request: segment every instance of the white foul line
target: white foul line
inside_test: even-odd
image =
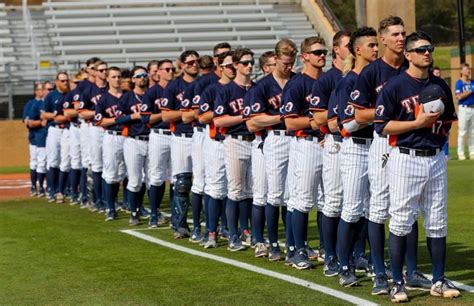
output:
[[[183,252],[188,254],[205,258],[220,262],[226,264],[246,270],[264,275],[285,281],[297,285],[341,299],[356,305],[377,305],[377,304],[367,300],[353,296],[337,290],[326,287],[301,279],[291,276],[265,269],[249,264],[219,256],[199,251],[181,246],[132,230],[120,230],[122,232],[135,237],[172,249]]]

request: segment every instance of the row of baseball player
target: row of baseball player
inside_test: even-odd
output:
[[[338,32],[333,39],[333,68],[323,74],[328,49],[321,37],[308,37],[301,42],[299,53],[304,68],[296,75],[292,70],[299,50],[291,40],[283,39],[276,44],[274,54],[261,61],[266,75],[255,84],[251,78],[255,61],[251,50],[242,47],[232,51],[228,43],[216,44],[213,55],[214,65],[199,75],[199,53],[191,50],[183,52],[180,57],[182,75],[175,79],[172,60],[157,61],[155,68],[136,66],[131,71],[132,89],[126,92],[122,90],[121,70],[97,59],[87,61],[88,79],[79,83],[76,89],[69,91],[67,73],[59,72],[56,79],[57,89],[46,96],[36,124],[41,124],[41,119],[49,121],[46,148],[50,195],[62,202],[69,171],[72,198],[76,200],[80,190],[81,172],[91,168],[94,181],[94,200],[102,200],[107,210],[107,220],[116,219],[115,205],[119,184],[127,176],[126,197],[131,213],[129,225],[139,224],[146,183],[151,208],[150,227],[156,227],[165,184],[170,174],[174,192],[171,207],[171,223],[175,238],[190,237],[191,242],[202,242],[205,248],[217,247],[218,225],[229,230],[229,251],[240,251],[253,244],[256,257],[267,257],[274,262],[282,259],[278,236],[280,215],[285,229],[286,264],[299,269],[307,269],[313,266],[309,257],[319,257],[308,245],[308,221],[310,210],[317,208],[317,219],[325,276],[338,276],[340,285],[346,287],[358,284],[356,270],[366,270],[369,264],[373,267],[373,295],[388,294],[393,302],[408,301],[405,288],[429,290],[433,296],[456,297],[461,293],[444,275],[446,253],[447,207],[446,159],[441,149],[456,115],[450,89],[441,79],[431,74],[433,44],[430,36],[420,31],[405,36],[403,21],[398,17],[391,16],[381,21],[378,33],[372,28],[364,27],[352,32]],[[430,280],[417,269],[418,215],[422,212],[434,279]],[[391,270],[389,275],[384,261],[385,223],[389,219],[390,234],[388,242]],[[187,211],[191,205],[193,218],[192,233],[187,224]],[[205,235],[201,234],[200,217],[204,210],[206,224]],[[366,239],[370,246],[370,259],[364,257]],[[383,57],[378,57],[379,41],[385,46]],[[269,240],[267,245],[263,236],[265,226]],[[389,276],[394,283],[389,290]]]

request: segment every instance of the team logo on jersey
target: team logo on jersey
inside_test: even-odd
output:
[[[333,108],[333,112],[336,114],[338,114],[338,105],[337,105]]]
[[[355,112],[355,109],[353,105],[347,105],[347,106],[344,111],[344,113],[348,116],[353,116]]]
[[[63,108],[68,108],[69,106],[69,102],[64,102],[63,104]]]
[[[382,84],[376,87],[376,89],[375,89],[378,94],[383,88],[385,84],[385,83]]]
[[[254,103],[251,107],[252,111],[254,112],[258,112],[261,108],[259,103]]]
[[[103,116],[101,115],[103,114],[97,113],[94,117],[95,121],[99,121],[97,122],[101,121]]]
[[[182,99],[181,105],[186,108],[189,106],[190,102],[188,99],[184,99],[183,101]]]
[[[84,108],[85,104],[84,102],[80,102],[79,107],[80,109]]]
[[[224,107],[221,105],[220,105],[215,109],[215,113],[219,115],[222,115],[224,112]]]
[[[169,102],[167,98],[163,98],[161,101],[161,105],[162,107],[166,107],[168,103]]]
[[[244,107],[243,111],[243,115],[245,116],[249,116],[250,114],[250,108],[251,107],[247,106],[245,107]]]
[[[289,112],[293,110],[294,105],[293,102],[288,102],[284,107],[285,112]]]
[[[376,115],[380,117],[383,116],[384,112],[384,107],[383,105],[379,105],[376,109]]]
[[[148,105],[146,104],[141,104],[140,107],[140,111],[142,112],[146,112],[148,109]]]
[[[312,106],[316,106],[318,105],[320,101],[320,97],[318,96],[312,96],[311,101],[310,99],[310,103]]]
[[[80,97],[80,96],[81,95],[77,94],[73,96],[73,101],[78,101]]]
[[[208,103],[204,103],[200,105],[200,109],[202,112],[206,112],[208,111],[210,107]]]
[[[360,96],[360,92],[359,90],[355,90],[351,92],[350,96],[353,101],[357,100]]]
[[[193,101],[192,101],[194,105],[200,104],[199,103],[201,97],[198,95],[196,95],[193,99]]]
[[[161,99],[159,98],[154,101],[155,105],[159,107],[161,104]]]

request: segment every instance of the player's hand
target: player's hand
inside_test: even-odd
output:
[[[433,125],[439,117],[441,114],[441,112],[431,113],[425,113],[424,111],[423,104],[420,104],[420,109],[416,118],[415,122],[417,127],[420,128],[429,127]]]
[[[140,120],[141,118],[141,117],[140,113],[136,112],[135,114],[134,112],[131,116],[132,119],[135,120]]]
[[[41,125],[44,127],[46,127],[47,123],[47,120],[41,120]]]

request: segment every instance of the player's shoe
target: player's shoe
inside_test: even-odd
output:
[[[148,228],[152,229],[157,228],[158,228],[158,222],[156,217],[151,217],[149,222],[148,224]]]
[[[404,302],[408,302],[409,299],[404,286],[402,283],[397,282],[395,283],[394,283],[390,291],[390,298],[391,302],[397,303]]]
[[[466,159],[465,155],[458,155],[458,160],[466,160]]]
[[[38,194],[35,188],[31,188],[30,193],[30,197],[34,197],[38,196]]]
[[[200,246],[204,246],[208,240],[209,238],[209,233],[206,229],[206,231],[203,235],[203,237],[201,241],[199,243]]]
[[[151,215],[150,211],[143,206],[142,205],[139,211],[139,215],[141,219],[148,219],[152,216]]]
[[[324,263],[325,261],[325,249],[321,247],[320,247],[318,251],[318,256],[317,261],[321,263]]]
[[[227,240],[227,242],[230,238],[230,235],[229,230],[220,226],[219,226],[217,230],[218,235],[219,233],[220,239]]]
[[[37,196],[40,197],[45,197],[46,195],[44,188],[40,188],[40,189]]]
[[[278,247],[278,243],[274,243],[270,248],[270,250],[268,254],[268,257],[269,261],[278,261],[282,259],[281,251],[279,245]]]
[[[323,269],[325,277],[330,277],[337,276],[339,273],[339,265],[336,258],[331,256],[332,257],[328,258],[328,263],[325,264]]]
[[[105,219],[106,222],[115,220],[116,218],[117,217],[115,212],[111,211],[110,210],[107,214],[106,218]]]
[[[385,295],[389,293],[389,288],[387,279],[386,275],[382,274],[380,274],[375,277],[372,290],[371,289],[371,294],[374,295]]]
[[[255,252],[254,250],[255,256],[256,258],[265,257],[267,257],[269,254],[268,249],[264,243],[258,242],[255,245]]]
[[[246,248],[243,244],[241,239],[236,235],[234,235],[229,241],[228,247],[227,249],[232,252],[243,250],[247,249]]]
[[[194,243],[198,243],[202,241],[203,240],[203,236],[200,231],[200,229],[196,227],[196,228],[193,229],[191,236],[189,239],[190,242]]]
[[[79,204],[79,201],[77,196],[72,196],[70,203],[71,207],[72,206]]]
[[[369,269],[369,263],[368,259],[365,255],[361,255],[356,258],[354,263],[355,267],[355,272],[360,273],[367,273]]]
[[[56,197],[56,203],[59,204],[63,204],[64,202],[64,195],[61,193],[57,193],[55,199]]]
[[[132,226],[138,226],[140,223],[139,219],[137,218],[139,217],[133,216],[132,215],[129,219],[129,225]]]
[[[318,260],[319,255],[318,251],[315,250],[309,246],[307,246],[305,247],[307,256],[308,256],[309,260],[314,260],[312,261]]]
[[[166,225],[168,223],[168,219],[164,216],[162,212],[158,212],[157,219],[157,224],[160,225]]]
[[[287,250],[286,256],[285,259],[285,265],[288,266],[292,267],[294,262],[293,259],[296,253],[294,250]]]
[[[358,284],[358,280],[356,276],[354,274],[349,267],[345,266],[343,266],[339,274],[339,282],[341,286],[346,287],[350,287]]]
[[[313,265],[310,261],[307,255],[306,251],[307,250],[303,248],[299,250],[298,250],[294,256],[293,257],[293,262],[292,267],[293,267],[299,270],[309,269],[313,267]]]
[[[455,298],[461,296],[461,294],[459,290],[452,282],[445,278],[443,278],[434,284],[433,284],[429,293],[433,296],[448,298]]]
[[[217,247],[216,234],[217,233],[212,233],[210,232],[208,236],[208,238],[206,242],[203,247],[206,249],[211,248],[215,248]]]
[[[251,240],[252,238],[248,230],[244,229],[240,237],[241,240],[243,245],[246,246],[251,246]]]
[[[432,282],[425,276],[420,272],[418,271],[414,271],[409,275],[405,275],[405,286],[407,290],[413,290],[430,291],[432,287]]]
[[[185,238],[190,237],[190,233],[188,229],[189,228],[187,228],[180,227],[175,230],[173,235],[175,239],[181,239]]]

